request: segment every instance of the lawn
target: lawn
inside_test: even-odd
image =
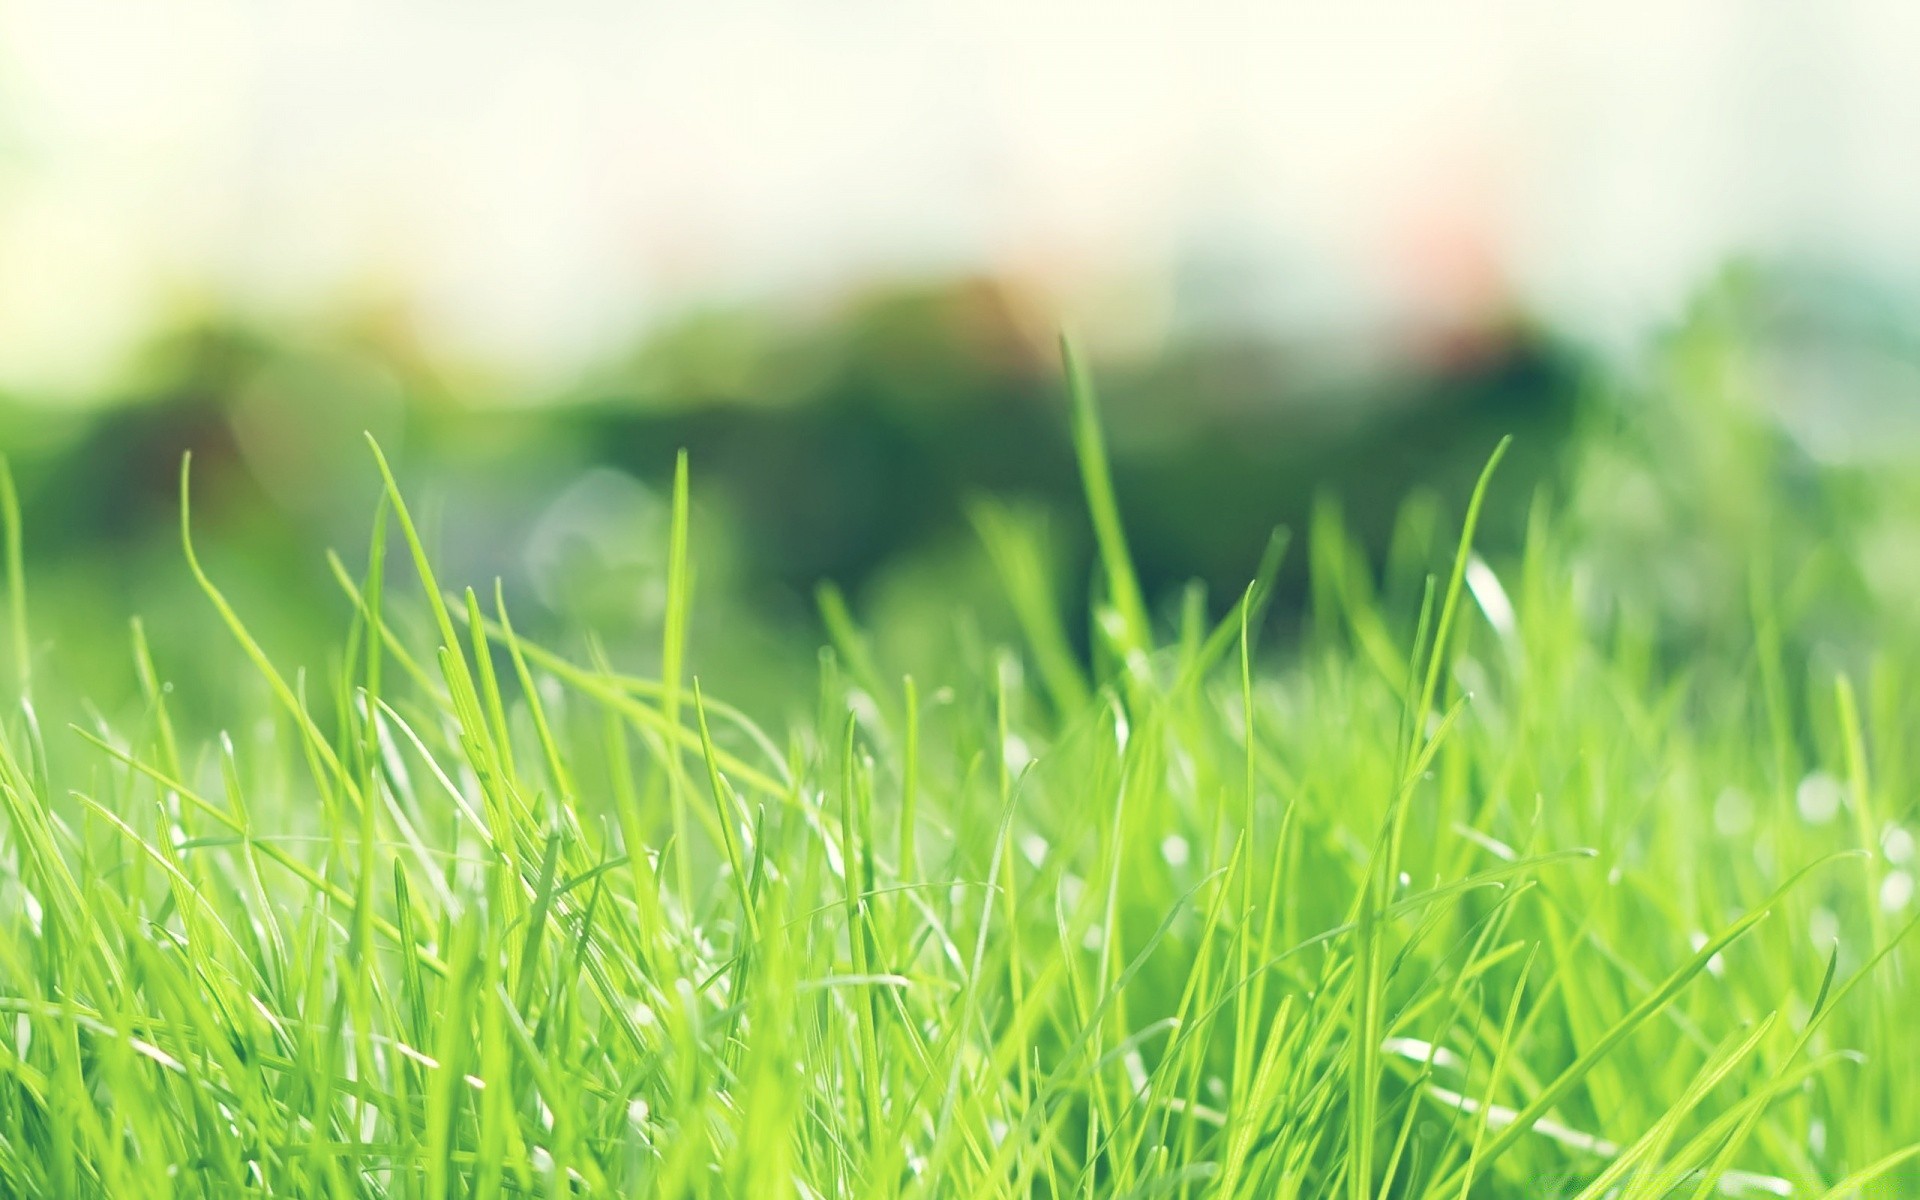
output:
[[[705,691],[691,642],[705,612],[685,458],[674,487],[658,670],[627,670],[583,630],[537,644],[519,633],[499,590],[435,576],[433,539],[383,457],[369,543],[334,560],[336,649],[324,662],[278,662],[193,551],[192,464],[181,470],[181,552],[226,640],[183,637],[167,612],[95,636],[127,645],[142,700],[107,714],[65,699],[64,646],[38,640],[8,488],[8,653],[21,697],[0,724],[0,1191],[16,1196],[563,1196],[1642,1197],[1920,1195],[1920,965],[1914,958],[1919,623],[1911,611],[1920,501],[1901,466],[1813,462],[1730,398],[1739,354],[1708,329],[1673,345],[1647,395],[1587,420],[1568,478],[1531,504],[1520,550],[1482,559],[1472,539],[1484,486],[1469,496],[1410,501],[1382,560],[1365,555],[1330,503],[1248,569],[1238,603],[1160,602],[1136,582],[1089,380],[1069,364],[1072,421],[1098,557],[1092,612],[1066,616],[1044,538],[1013,509],[980,504],[974,521],[1016,638],[991,642],[933,604],[914,623],[952,632],[933,672],[903,675],[857,606],[824,592],[818,680],[777,722]],[[231,673],[214,718],[178,711],[169,673],[211,661]],[[1299,561],[1311,580],[1303,607],[1270,605],[1276,572]]]

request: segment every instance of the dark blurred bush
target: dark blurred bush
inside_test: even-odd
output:
[[[893,290],[866,298],[831,323],[789,331],[740,333],[736,371],[721,382],[702,377],[718,334],[684,330],[643,348],[629,378],[612,378],[577,414],[598,459],[653,479],[665,472],[675,447],[689,446],[698,474],[738,521],[746,557],[765,578],[794,586],[825,577],[855,586],[902,551],[960,528],[965,499],[976,492],[1011,494],[1072,516],[1081,504],[1055,345],[1022,327],[1014,299],[988,280]],[[1275,525],[1302,527],[1316,496],[1336,497],[1362,543],[1383,550],[1402,500],[1423,488],[1458,502],[1502,435],[1516,436],[1516,452],[1501,476],[1489,535],[1511,539],[1527,496],[1552,471],[1573,424],[1580,375],[1571,356],[1517,323],[1418,356],[1383,346],[1361,370],[1343,366],[1335,350],[1239,338],[1194,340],[1152,361],[1097,370],[1121,500],[1141,574],[1158,591],[1198,576],[1227,598],[1239,594]]]
[[[361,432],[373,431],[399,466],[455,582],[503,577],[530,620],[650,629],[660,603],[662,488],[682,447],[694,463],[704,598],[804,621],[815,582],[838,581],[856,600],[896,564],[968,541],[966,506],[979,493],[1003,495],[1048,518],[1067,604],[1078,604],[1089,572],[1056,345],[1021,317],[1022,296],[996,280],[962,278],[877,288],[823,314],[748,307],[697,313],[642,340],[629,356],[564,394],[485,404],[410,349],[404,322],[381,316],[340,330],[262,330],[219,319],[199,321],[156,349],[138,384],[84,414],[0,405],[0,433],[23,481],[35,581],[97,614],[115,599],[146,610],[188,596],[176,546],[178,464],[184,451],[195,455],[196,528],[239,594],[256,593],[294,650],[325,643],[314,623],[343,619],[321,555],[331,545],[358,563],[377,486]],[[1517,436],[1485,526],[1489,546],[1513,545],[1531,492],[1553,474],[1573,425],[1582,376],[1570,354],[1517,321],[1424,341],[1340,347],[1224,335],[1196,337],[1146,361],[1095,362],[1122,505],[1144,581],[1161,598],[1192,577],[1206,581],[1217,610],[1240,592],[1276,524],[1303,530],[1317,497],[1336,501],[1362,546],[1380,556],[1405,497],[1424,492],[1453,514],[1500,436]],[[1305,555],[1293,555],[1283,587],[1299,597]]]

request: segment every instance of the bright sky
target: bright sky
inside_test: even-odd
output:
[[[1730,251],[1818,246],[1920,280],[1920,6],[1900,0],[1523,2],[988,0],[942,7],[881,0],[501,3],[496,0],[10,0],[0,23],[0,386],[51,395],[99,388],[182,303],[230,305],[271,318],[303,318],[378,298],[406,303],[438,352],[531,381],[564,377],[662,314],[709,296],[826,292],[877,271],[980,266],[1038,279],[1066,323],[1148,337],[1172,320],[1170,280],[1197,256],[1224,257],[1267,281],[1238,315],[1278,326],[1365,322],[1394,311],[1468,303],[1493,275],[1557,319],[1606,339],[1656,322]],[[1128,306],[1097,300],[1130,279]]]

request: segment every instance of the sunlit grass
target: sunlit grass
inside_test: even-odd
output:
[[[198,562],[183,471],[184,558],[241,651],[231,735],[182,727],[140,626],[131,644],[145,709],[133,723],[34,711],[29,674],[60,671],[60,647],[32,650],[10,486],[4,489],[11,632],[22,697],[0,735],[0,1191],[13,1195],[1591,1196],[1896,1195],[1920,1185],[1920,995],[1909,948],[1914,884],[1911,646],[1890,637],[1864,677],[1810,667],[1794,638],[1801,610],[1757,569],[1739,635],[1663,653],[1649,613],[1588,603],[1584,527],[1537,505],[1523,555],[1494,566],[1471,552],[1478,491],[1451,546],[1409,535],[1377,577],[1329,510],[1309,533],[1316,602],[1296,653],[1255,656],[1284,537],[1222,623],[1192,605],[1157,623],[1132,572],[1087,377],[1068,362],[1099,567],[1090,656],[1075,654],[1034,533],[1011,511],[983,504],[974,515],[1024,640],[918,681],[892,674],[847,604],[831,591],[814,719],[766,730],[700,688],[687,634],[700,604],[683,460],[675,492],[658,676],[628,675],[592,647],[565,655],[518,637],[499,592],[445,591],[392,472],[364,563],[335,562],[345,634],[333,666],[311,674],[276,665]]]

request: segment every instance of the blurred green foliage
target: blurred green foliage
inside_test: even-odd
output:
[[[210,318],[157,347],[129,390],[82,412],[0,401],[0,439],[23,493],[35,631],[42,647],[59,644],[72,695],[109,710],[134,695],[123,630],[130,615],[220,642],[178,553],[178,463],[194,453],[196,529],[208,563],[277,654],[319,667],[347,617],[324,554],[359,564],[378,483],[364,435],[380,440],[415,497],[447,580],[486,587],[496,577],[534,635],[592,634],[620,660],[648,670],[665,601],[665,483],[678,450],[690,451],[700,558],[694,644],[705,677],[747,706],[789,704],[811,678],[820,634],[816,588],[832,583],[892,661],[915,667],[983,656],[1015,631],[1003,581],[975,529],[983,502],[1031,548],[1045,598],[1061,614],[1085,614],[1093,566],[1055,346],[1020,315],[1020,296],[987,279],[882,287],[821,315],[748,306],[699,312],[638,342],[629,356],[564,392],[506,406],[412,350],[403,323],[385,317],[330,330],[261,330]],[[1221,613],[1247,582],[1275,526],[1296,534],[1271,611],[1282,632],[1341,599],[1308,591],[1309,555],[1346,545],[1351,569],[1323,574],[1412,611],[1429,560],[1457,522],[1466,490],[1499,437],[1515,436],[1482,520],[1481,551],[1496,562],[1519,551],[1536,497],[1550,494],[1590,547],[1581,586],[1596,611],[1660,615],[1634,636],[1675,657],[1738,626],[1757,576],[1815,607],[1793,626],[1805,653],[1856,667],[1920,580],[1920,485],[1892,465],[1920,458],[1920,421],[1901,386],[1920,366],[1908,329],[1859,287],[1750,270],[1728,272],[1632,370],[1601,370],[1521,323],[1452,341],[1376,352],[1201,334],[1148,359],[1094,363],[1131,550],[1156,613]],[[230,662],[184,653],[174,674],[188,708],[229,686]],[[1068,617],[1069,654],[1087,653],[1085,617]]]
[[[1018,294],[991,280],[961,278],[877,287],[827,312],[799,315],[752,305],[698,312],[644,338],[627,357],[563,392],[504,405],[413,349],[403,321],[383,316],[331,329],[264,329],[219,316],[196,319],[154,350],[127,390],[81,412],[0,401],[0,441],[21,480],[35,599],[62,624],[39,626],[66,646],[97,646],[95,698],[127,694],[113,639],[67,636],[191,602],[177,551],[177,464],[189,449],[196,459],[196,517],[209,557],[240,599],[273,597],[261,633],[299,658],[329,643],[338,614],[323,551],[357,555],[376,482],[362,433],[379,438],[424,506],[445,569],[460,581],[500,578],[536,630],[589,627],[616,644],[659,622],[664,481],[680,448],[690,451],[703,556],[703,615],[727,630],[707,661],[743,695],[809,670],[815,586],[831,580],[863,610],[909,609],[935,599],[991,625],[997,591],[967,518],[980,496],[998,497],[1045,541],[1061,611],[1083,611],[1090,562],[1055,347],[1020,318]],[[1519,436],[1487,523],[1490,546],[1514,546],[1531,490],[1556,474],[1576,418],[1584,371],[1570,353],[1519,324],[1410,353],[1385,347],[1365,362],[1338,348],[1201,335],[1142,361],[1097,364],[1124,512],[1143,579],[1156,602],[1173,604],[1188,579],[1204,580],[1217,613],[1239,592],[1275,525],[1304,529],[1316,502],[1336,503],[1370,555],[1384,556],[1402,499],[1422,492],[1457,502],[1499,436]],[[1289,561],[1280,608],[1304,604],[1304,566]]]

